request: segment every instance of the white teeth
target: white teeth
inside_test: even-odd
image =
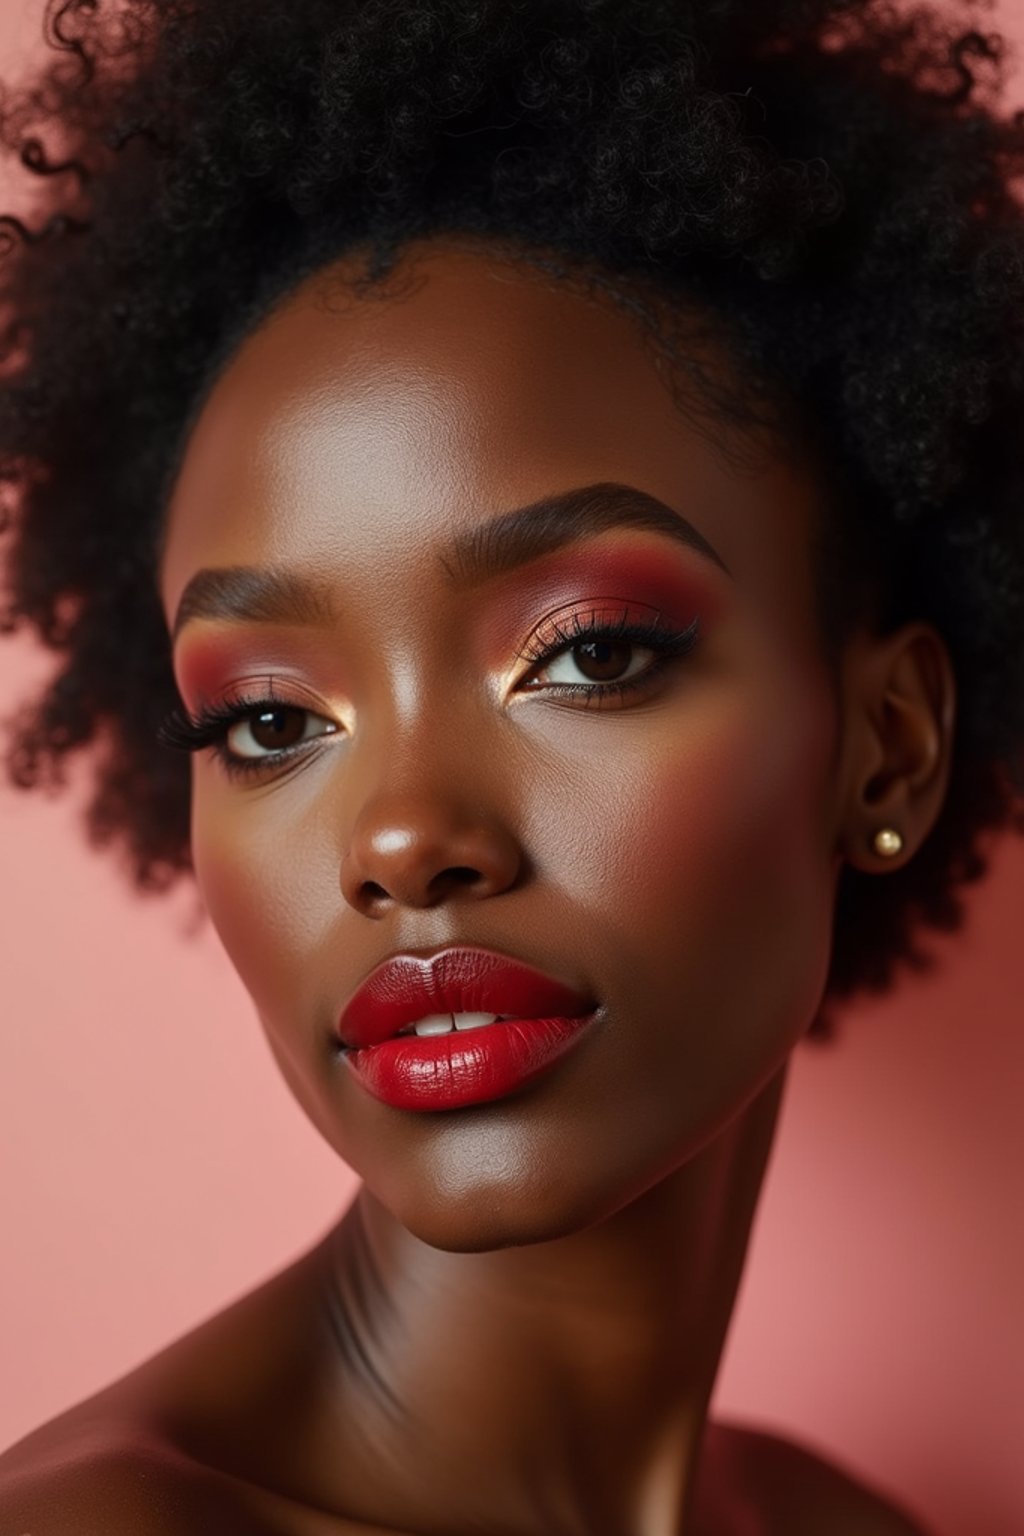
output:
[[[400,1033],[414,1033],[418,1036],[430,1036],[450,1033],[453,1029],[462,1030],[482,1027],[496,1021],[501,1016],[483,1012],[459,1012],[428,1015],[405,1027]]]
[[[490,1013],[478,1012],[460,1012],[452,1015],[456,1030],[469,1029],[486,1025],[495,1022],[499,1016]]]
[[[445,1013],[426,1016],[415,1022],[412,1031],[417,1035],[426,1036],[450,1033],[454,1027],[452,1014]]]

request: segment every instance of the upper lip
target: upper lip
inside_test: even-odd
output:
[[[348,1000],[340,1016],[337,1030],[345,1047],[364,1048],[392,1037],[406,1025],[432,1013],[478,1011],[528,1018],[583,1016],[596,1006],[585,994],[517,959],[480,947],[449,946],[430,956],[402,953],[388,958],[371,971]]]

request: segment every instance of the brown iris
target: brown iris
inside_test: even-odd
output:
[[[242,722],[247,724],[253,739],[259,747],[269,751],[280,750],[294,745],[303,740],[305,732],[305,711],[294,707],[284,706],[270,710],[263,710]]]
[[[634,642],[600,639],[578,643],[572,647],[574,657],[583,672],[594,681],[610,681],[629,664],[630,654],[635,648]],[[586,667],[575,653],[585,653]],[[593,673],[587,670],[588,666],[594,668]],[[617,661],[617,657],[624,657],[621,663]]]

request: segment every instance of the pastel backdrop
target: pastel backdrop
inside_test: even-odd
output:
[[[134,897],[110,859],[89,852],[78,827],[80,784],[65,801],[21,795],[0,785],[2,1020],[0,1024],[0,1447],[121,1374],[295,1258],[325,1230],[352,1196],[356,1181],[308,1124],[280,1080],[247,999],[208,927],[192,934],[194,906],[186,892],[165,900]],[[966,930],[941,942],[941,969],[849,1014],[838,1047],[798,1049],[713,1409],[797,1436],[908,1500],[941,1536],[1020,1536],[1024,1529],[1024,931],[1024,839],[995,845],[990,878],[972,892]],[[9,77],[38,41],[41,0],[0,0],[0,76]],[[51,663],[19,640],[0,644],[0,708],[6,713]],[[1004,5],[1000,22],[1024,36],[1024,4]]]

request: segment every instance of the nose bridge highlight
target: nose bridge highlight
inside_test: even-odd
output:
[[[425,716],[426,705],[413,719],[395,720],[357,771],[363,787],[342,862],[341,882],[346,901],[367,911],[389,900],[413,906],[432,905],[459,890],[477,896],[491,895],[515,882],[523,865],[520,847],[502,806],[492,802],[467,720],[439,721]],[[369,747],[370,736],[353,748],[353,757]]]

